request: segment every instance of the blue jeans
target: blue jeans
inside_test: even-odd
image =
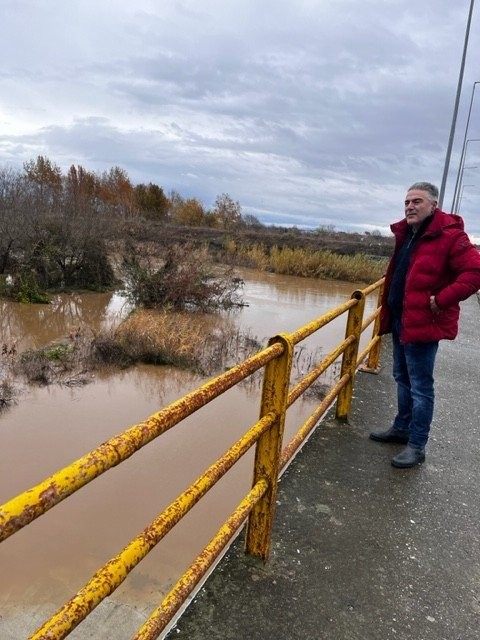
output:
[[[397,399],[398,411],[393,424],[394,429],[409,434],[409,445],[414,448],[423,449],[427,443],[434,409],[434,382],[433,373],[438,346],[438,342],[401,344],[399,339],[400,321],[394,321],[392,333],[393,347],[393,376],[397,384]]]

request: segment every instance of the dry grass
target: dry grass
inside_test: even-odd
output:
[[[137,310],[115,330],[97,337],[95,344],[100,359],[111,364],[127,366],[139,362],[158,364],[167,364],[179,367],[186,367],[204,375],[214,375],[246,359],[264,346],[256,338],[239,332],[232,323],[218,315],[181,312],[170,312],[154,310]],[[298,346],[295,351],[292,366],[292,383],[296,383],[323,358],[320,346],[312,351],[304,346]],[[324,374],[312,386],[304,396],[311,398],[322,398],[332,382],[333,377],[338,376],[338,368],[335,364],[330,371]],[[247,384],[255,386],[261,381],[262,373],[250,377]]]
[[[241,360],[260,348],[259,342],[249,336],[240,334],[224,317],[210,314],[139,309],[131,315],[114,330],[96,337],[94,345],[97,356],[101,361],[122,366],[127,366],[136,362],[172,365],[192,369],[202,373],[212,373]]]

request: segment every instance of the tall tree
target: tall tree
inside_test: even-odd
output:
[[[134,189],[126,171],[116,165],[107,172],[103,172],[98,181],[98,197],[102,200],[105,205],[112,207],[122,218],[126,218],[136,213],[137,209],[135,202]]]
[[[147,218],[161,221],[167,219],[171,205],[170,201],[164,193],[163,189],[159,186],[153,183],[145,184],[141,183],[134,187],[134,192],[135,202],[140,212]]]
[[[242,225],[243,221],[239,201],[235,202],[228,194],[223,193],[217,196],[212,213],[215,217],[220,227],[227,229],[231,229]]]
[[[8,273],[15,260],[14,256],[22,246],[25,235],[27,217],[31,209],[26,194],[24,181],[19,172],[12,169],[0,169],[0,274]]]
[[[24,163],[24,175],[31,192],[35,199],[36,205],[39,211],[43,213],[47,210],[51,210],[57,207],[62,189],[62,173],[60,167],[44,156],[38,156],[36,160],[31,160]]]
[[[71,165],[64,179],[64,195],[66,204],[73,215],[85,215],[89,209],[96,209],[95,205],[97,182],[95,175],[84,168],[80,165]]]
[[[184,201],[176,207],[173,220],[176,224],[191,226],[201,226],[205,224],[205,211],[201,202],[195,198],[191,198]]]

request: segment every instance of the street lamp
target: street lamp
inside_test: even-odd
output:
[[[480,138],[475,139],[466,139],[463,152],[463,157],[461,163],[461,170],[458,177],[458,184],[456,187],[456,196],[452,204],[452,213],[456,211],[456,209],[458,214],[461,187],[463,180],[463,176],[465,168],[465,160],[467,156],[468,146],[469,142],[480,142]]]
[[[476,85],[480,84],[480,81],[475,81],[473,85],[468,114],[465,130],[465,133],[462,148],[461,156],[456,180],[451,210],[452,214],[454,212],[455,204],[458,196],[458,192],[461,180],[463,176],[464,165],[465,161],[467,138],[468,131],[474,98],[475,93]]]
[[[462,187],[460,191],[460,195],[458,205],[458,209],[457,213],[460,214],[460,209],[463,197],[463,193],[465,188],[468,187],[472,187],[476,186],[473,184],[464,184],[466,185],[462,185]]]
[[[470,4],[465,33],[463,50],[458,81],[454,110],[445,160],[444,169],[440,190],[438,203],[440,208],[442,207],[443,200],[448,172],[455,130],[461,92],[463,80],[464,70],[469,38],[471,21],[474,5],[474,0],[470,0]]]

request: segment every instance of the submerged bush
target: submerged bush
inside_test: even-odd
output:
[[[230,269],[220,273],[214,273],[211,258],[206,247],[196,248],[189,244],[182,245],[174,245],[166,250],[160,265],[151,265],[148,260],[143,260],[132,246],[123,260],[123,270],[126,282],[125,289],[127,296],[134,305],[149,308],[163,308],[177,311],[195,309],[205,312],[221,308],[228,308],[243,304],[238,292],[244,281],[235,277]]]
[[[13,365],[13,369],[16,374],[24,377],[29,383],[46,384],[57,382],[70,385],[86,383],[87,368],[92,364],[91,353],[91,336],[84,331],[78,329],[64,341],[40,348],[24,351]]]
[[[77,236],[69,237],[61,221],[54,221],[44,230],[44,237],[38,242],[25,263],[39,285],[45,289],[65,288],[83,288],[100,291],[114,284],[114,274],[108,258],[105,242],[101,238]]]
[[[35,273],[24,269],[13,276],[8,276],[8,278],[3,278],[0,284],[0,295],[21,303],[48,304],[50,301],[49,295],[39,286]]]
[[[127,366],[136,362],[169,365],[190,368],[204,374],[212,373],[241,360],[257,350],[260,346],[256,339],[240,333],[223,318],[211,314],[140,309],[133,313],[115,329],[96,337],[93,344],[95,355],[100,361],[119,366]]]

